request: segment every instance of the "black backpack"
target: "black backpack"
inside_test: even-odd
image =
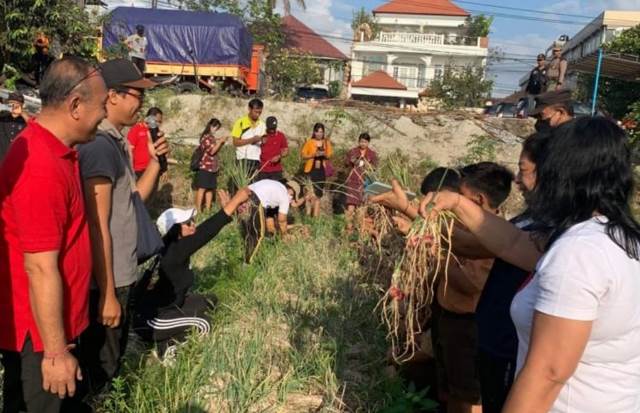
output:
[[[190,170],[195,172],[199,170],[200,164],[201,161],[204,155],[204,151],[201,144],[194,151],[191,158],[190,165]]]

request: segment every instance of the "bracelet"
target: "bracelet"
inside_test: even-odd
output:
[[[67,344],[62,351],[56,352],[44,352],[43,358],[46,360],[53,360],[68,353],[70,349],[74,348],[76,346],[73,344]]]

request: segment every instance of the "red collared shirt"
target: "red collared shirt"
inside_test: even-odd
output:
[[[145,122],[139,122],[130,129],[127,135],[127,138],[132,148],[133,166],[135,172],[144,172],[150,161],[151,157],[149,151],[149,130]]]
[[[268,173],[273,172],[279,172],[283,171],[282,162],[272,163],[271,160],[275,157],[281,155],[288,147],[287,139],[283,133],[279,131],[272,133],[268,133],[265,141],[261,147],[261,156],[260,158],[261,164],[260,168],[262,172]]]
[[[31,310],[28,277],[24,268],[24,253],[59,251],[59,269],[63,284],[63,318],[66,337],[68,341],[75,339],[88,325],[88,299],[91,268],[91,251],[76,151],[66,146],[50,132],[32,119],[13,143],[0,169],[0,350],[21,351],[28,333],[32,339],[34,351],[43,351],[43,344]]]

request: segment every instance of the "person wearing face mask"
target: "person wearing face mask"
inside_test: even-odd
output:
[[[574,113],[572,105],[571,94],[570,90],[561,90],[557,91],[547,92],[540,95],[535,98],[535,109],[528,115],[537,119],[535,126],[536,132],[547,132],[573,119]]]

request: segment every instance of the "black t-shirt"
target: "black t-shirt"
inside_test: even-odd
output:
[[[8,111],[0,112],[0,161],[2,160],[8,151],[11,143],[26,126],[26,122],[22,116],[14,118]]]
[[[476,317],[478,328],[478,346],[480,350],[496,357],[515,360],[517,356],[518,341],[516,331],[510,315],[511,302],[518,291],[528,277],[530,273],[504,261],[497,258],[489,274],[476,309]],[[523,217],[519,216],[510,221],[526,231],[533,231],[533,225],[527,222]]]

